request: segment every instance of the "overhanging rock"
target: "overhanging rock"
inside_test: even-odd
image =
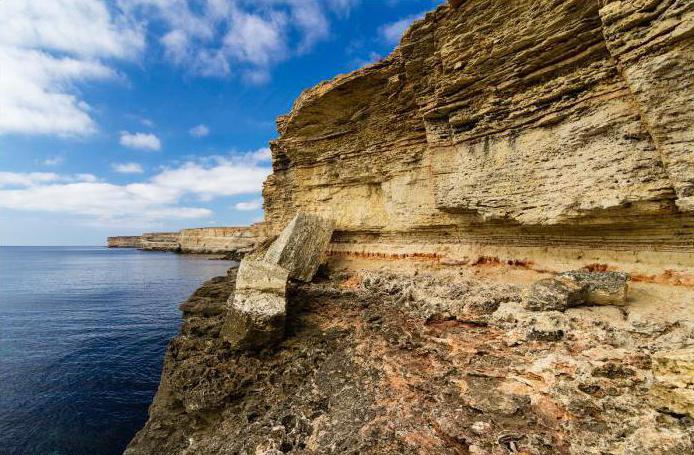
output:
[[[290,278],[306,282],[310,282],[320,265],[323,255],[329,244],[333,231],[333,225],[332,221],[317,215],[304,213],[298,213],[284,229],[277,239],[270,247],[265,255],[265,261],[285,268],[289,273]]]

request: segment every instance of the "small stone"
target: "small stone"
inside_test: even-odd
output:
[[[324,254],[330,242],[333,231],[333,224],[331,220],[312,214],[298,213],[277,238],[265,254],[265,261],[282,267],[288,271],[290,278],[306,282],[310,282],[318,269]]]
[[[238,270],[236,289],[233,296],[229,299],[227,314],[221,330],[222,337],[231,343],[233,347],[240,349],[260,349],[280,341],[284,335],[286,312],[286,302],[285,298],[288,275],[287,271],[278,266],[254,260],[243,260]]]
[[[489,434],[492,428],[490,423],[482,421],[477,421],[471,426],[471,430],[476,434],[478,435],[482,435]]]
[[[591,305],[616,305],[621,306],[626,305],[627,301],[628,281],[629,275],[622,272],[599,272],[577,271],[571,271],[560,274],[559,278],[568,278],[574,280],[580,285],[586,286],[585,303]]]
[[[577,281],[571,278],[558,277],[543,279],[536,282],[525,292],[524,305],[526,309],[533,311],[563,311],[571,307],[577,306],[585,302],[586,295],[586,286],[578,283]]]

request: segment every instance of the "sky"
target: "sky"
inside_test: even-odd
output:
[[[272,170],[267,142],[277,137],[274,118],[289,111],[298,94],[319,82],[379,60],[393,50],[408,25],[444,0],[50,0],[0,0],[0,189],[0,245],[104,245],[106,236],[177,230],[186,227],[247,225],[262,220],[262,183]]]

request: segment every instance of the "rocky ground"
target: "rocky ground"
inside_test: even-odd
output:
[[[352,274],[324,273],[311,284],[292,284],[288,290],[287,338],[275,348],[255,353],[239,353],[219,337],[225,304],[235,285],[234,268],[228,275],[208,281],[182,306],[184,321],[181,334],[169,346],[160,388],[150,410],[150,420],[132,441],[125,454],[507,454],[694,454],[694,420],[684,414],[657,408],[651,396],[653,354],[694,345],[694,325],[690,320],[644,319],[629,307],[599,306],[570,308],[565,311],[528,311],[523,306],[523,284],[506,284],[472,275],[402,275],[366,272]]]

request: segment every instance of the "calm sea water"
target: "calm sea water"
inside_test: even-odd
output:
[[[177,332],[180,322],[179,304],[206,279],[225,273],[231,263],[198,257],[93,247],[59,248],[35,247],[0,247],[0,455],[103,455],[120,454],[134,434],[145,423],[148,406],[158,385],[166,344]]]

